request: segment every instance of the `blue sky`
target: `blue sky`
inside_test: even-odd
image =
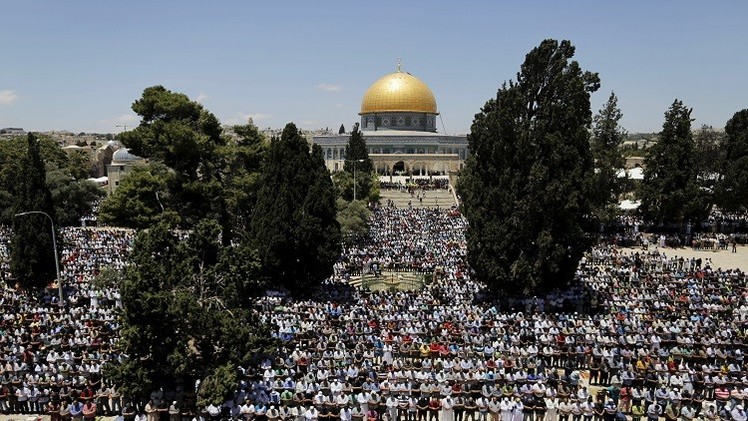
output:
[[[146,87],[159,84],[200,101],[224,123],[238,124],[251,115],[259,127],[281,127],[291,120],[304,129],[348,127],[356,121],[362,95],[371,82],[394,70],[399,57],[405,69],[427,83],[434,92],[447,134],[467,133],[474,116],[504,81],[514,78],[527,52],[546,38],[569,39],[577,47],[577,59],[584,69],[600,73],[602,87],[592,98],[595,113],[614,90],[624,115],[623,126],[630,131],[660,131],[664,112],[676,97],[693,109],[694,125],[708,124],[721,128],[734,112],[748,107],[748,2],[744,1],[385,1],[100,1],[0,1],[0,127],[22,127],[28,130],[66,129],[73,131],[119,132],[117,125],[136,125],[138,120],[129,108]]]

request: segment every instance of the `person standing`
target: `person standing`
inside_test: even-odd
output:
[[[441,421],[454,421],[454,401],[451,396],[447,396],[441,400]]]
[[[631,411],[632,421],[640,421],[645,412],[641,400],[636,400],[638,401],[635,401],[631,408]]]
[[[731,415],[733,421],[746,421],[747,417],[746,413],[742,404],[738,404],[730,411],[730,415]]]
[[[559,421],[569,421],[570,416],[572,407],[567,398],[563,398],[558,405],[558,415]]]
[[[417,419],[419,421],[427,421],[427,415],[429,403],[428,397],[422,396],[417,400],[417,414],[418,412]]]
[[[150,399],[146,405],[145,408],[146,417],[147,421],[158,421],[158,409],[153,400],[154,399]]]
[[[386,410],[390,421],[398,421],[398,399],[394,395],[390,394],[385,402]]]
[[[463,421],[465,409],[465,398],[460,394],[455,397],[454,404],[454,409],[455,421]]]
[[[559,404],[557,398],[553,397],[545,398],[545,406],[546,410],[545,415],[545,421],[558,421],[558,412]]]
[[[534,419],[537,421],[543,421],[545,418],[547,409],[546,404],[545,398],[541,396],[535,396],[534,399]]]
[[[441,409],[441,404],[435,395],[432,395],[428,405],[429,418],[427,419],[430,421],[439,421],[439,412]]]
[[[475,416],[477,409],[477,405],[473,397],[469,396],[465,402],[465,421],[476,421]]]
[[[61,416],[60,412],[61,406],[60,402],[55,399],[48,403],[46,410],[47,413],[50,417],[50,421],[61,421]]]
[[[83,421],[83,406],[79,400],[75,399],[69,406],[69,413],[72,420],[77,421]]]
[[[660,405],[655,401],[650,404],[647,408],[647,413],[646,411],[648,421],[658,421],[658,419],[662,412],[662,409]]]
[[[84,421],[94,421],[96,417],[97,411],[97,407],[93,400],[94,399],[89,399],[84,405],[82,411]]]

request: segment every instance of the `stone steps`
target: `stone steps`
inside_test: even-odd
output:
[[[410,272],[384,272],[378,277],[370,273],[349,278],[348,284],[355,288],[359,288],[366,287],[373,291],[382,291],[394,286],[400,289],[407,290],[415,290],[419,289],[423,286],[424,276],[422,273]],[[387,280],[396,278],[395,282],[389,282]]]
[[[450,190],[427,190],[422,200],[418,199],[415,194],[412,197],[407,191],[391,190],[380,190],[380,203],[382,206],[386,205],[388,200],[391,200],[397,208],[407,208],[411,204],[413,208],[436,208],[437,206],[441,208],[449,208],[456,204],[453,196]]]

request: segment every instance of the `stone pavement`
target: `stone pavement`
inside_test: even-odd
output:
[[[385,206],[388,200],[392,200],[397,208],[403,209],[408,208],[409,201],[413,208],[434,208],[439,207],[443,209],[447,209],[456,204],[454,197],[451,190],[440,189],[432,190],[426,190],[423,200],[419,200],[414,193],[413,197],[406,191],[383,189],[380,192],[380,205]],[[421,190],[416,191],[420,194]]]
[[[734,269],[741,269],[743,272],[748,271],[748,246],[744,245],[737,245],[737,253],[731,253],[731,246],[726,250],[694,250],[690,247],[686,248],[659,248],[658,250],[665,253],[669,257],[681,256],[688,259],[695,258],[701,258],[705,265],[707,259],[711,259],[713,268]],[[622,248],[627,252],[634,251],[642,251],[639,247]],[[654,245],[649,245],[649,251],[654,250]]]

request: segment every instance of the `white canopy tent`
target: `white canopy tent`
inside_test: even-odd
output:
[[[622,210],[635,210],[639,208],[641,204],[641,201],[624,200],[623,201],[619,203],[619,208]]]

